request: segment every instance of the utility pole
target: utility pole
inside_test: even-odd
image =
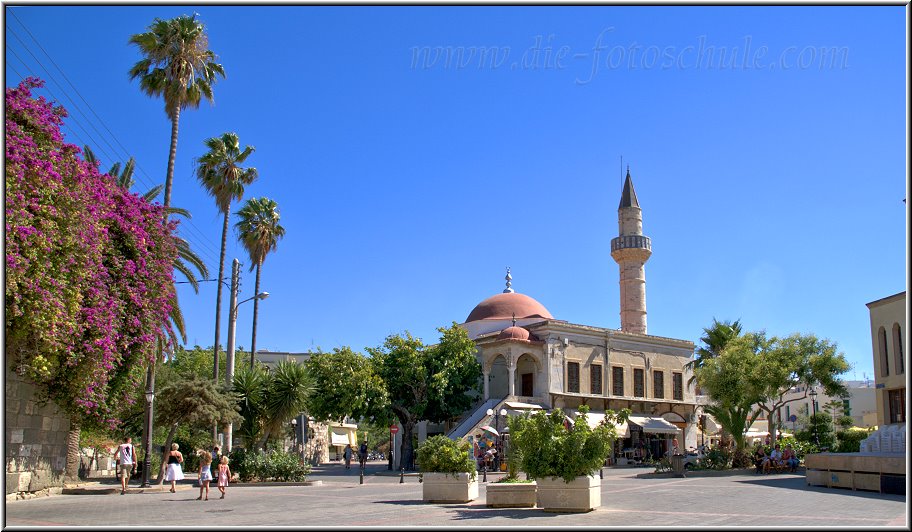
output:
[[[235,258],[232,265],[232,277],[229,304],[229,318],[227,348],[226,373],[226,385],[230,388],[233,382],[235,359],[235,339],[237,315],[237,301],[239,286],[240,264],[239,260]],[[232,448],[233,425],[230,422],[225,429],[225,437],[224,448],[226,454],[230,452]]]

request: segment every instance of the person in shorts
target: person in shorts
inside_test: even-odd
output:
[[[121,495],[125,494],[130,476],[136,469],[137,460],[131,437],[127,436],[119,446],[116,452],[116,459],[118,463],[118,469],[120,476],[121,484],[122,488]]]

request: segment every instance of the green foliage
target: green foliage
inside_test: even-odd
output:
[[[443,435],[439,435],[427,439],[419,445],[417,452],[417,462],[422,472],[434,472],[451,474],[460,473],[471,473],[472,478],[475,478],[476,465],[471,455],[471,446],[466,440],[453,440]]]
[[[860,451],[860,442],[869,436],[870,432],[864,429],[858,430],[853,430],[850,429],[837,432],[837,443],[834,452],[845,453]]]
[[[171,382],[159,389],[156,395],[155,410],[157,424],[186,424],[209,427],[216,423],[226,423],[240,421],[236,397],[222,386],[217,386],[209,379],[195,377],[193,378]]]
[[[370,419],[375,416],[380,416],[382,422],[392,421],[392,417],[385,408],[388,402],[387,391],[382,380],[375,372],[369,359],[347,347],[336,348],[331,352],[317,352],[304,363],[313,378],[315,391],[308,402],[308,413],[318,420],[327,420],[340,422],[347,416],[358,419]],[[390,425],[386,422],[384,429]]]
[[[704,457],[701,461],[701,465],[706,469],[719,470],[728,469],[731,465],[733,453],[729,449],[722,447],[715,447],[710,449],[706,452]]]
[[[625,420],[629,412],[625,410],[618,414],[607,410],[604,421],[593,430],[586,420],[588,407],[582,406],[579,414],[569,431],[564,424],[565,416],[562,411],[556,410],[548,414],[542,411],[529,415],[508,417],[511,442],[511,450],[515,453],[518,448],[521,456],[521,467],[531,478],[558,477],[562,478],[568,483],[580,476],[591,475],[603,465],[611,450],[611,443],[617,436],[614,423]]]
[[[291,360],[282,360],[273,370],[269,371],[258,365],[252,370],[248,368],[241,368],[234,374],[233,389],[238,398],[240,415],[243,420],[239,432],[248,447],[262,448],[271,434],[279,434],[283,425],[305,410],[308,399],[314,390],[313,381],[304,365]]]
[[[311,470],[310,465],[304,462],[294,453],[290,453],[280,450],[271,450],[267,452],[260,450],[249,450],[241,448],[234,448],[231,452],[229,458],[229,465],[233,473],[237,474],[242,482],[256,481],[303,482]]]

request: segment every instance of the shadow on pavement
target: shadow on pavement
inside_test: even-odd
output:
[[[822,486],[815,486],[807,485],[805,477],[795,478],[777,478],[771,479],[767,477],[750,480],[738,480],[737,482],[775,488],[782,488],[798,490],[807,492],[830,493],[837,493],[871,499],[904,501],[906,497],[902,495],[886,494],[869,491],[854,490],[846,488],[829,488]]]
[[[453,509],[454,519],[461,520],[470,520],[487,519],[501,517],[513,519],[552,517],[556,517],[561,514],[546,512],[538,508],[491,508],[476,505],[472,506],[465,505]]]
[[[420,500],[416,500],[399,500],[377,501],[372,501],[373,504],[390,504],[406,506],[417,505],[422,505],[429,504]]]

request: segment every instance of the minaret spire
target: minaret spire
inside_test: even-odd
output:
[[[620,271],[620,299],[621,331],[647,334],[645,274],[645,264],[651,255],[651,240],[642,232],[642,212],[639,205],[628,166],[620,203],[618,210],[619,236],[611,240],[611,256],[618,263]]]
[[[511,286],[511,279],[512,281],[511,271],[510,267],[506,267],[506,277],[505,275],[506,283],[506,287],[503,292],[504,293],[514,293],[514,291]]]

